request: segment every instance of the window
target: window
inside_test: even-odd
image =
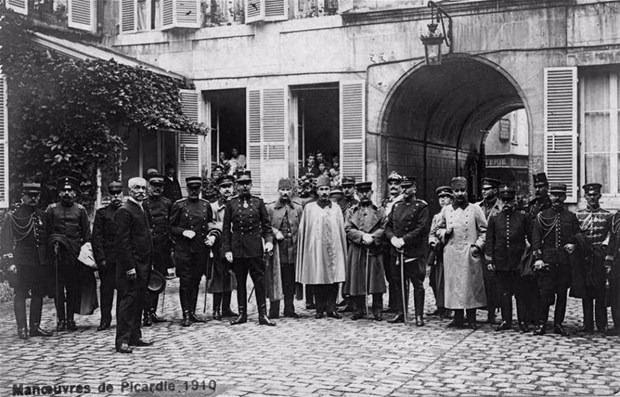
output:
[[[581,94],[582,102],[581,123],[582,131],[583,165],[584,183],[598,182],[603,185],[602,190],[604,194],[618,195],[620,187],[619,165],[620,155],[619,137],[620,133],[618,118],[620,111],[619,105],[620,101],[620,72],[607,70],[588,70],[582,76]]]

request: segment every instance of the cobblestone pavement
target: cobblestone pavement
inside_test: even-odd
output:
[[[92,396],[142,395],[146,396],[267,395],[305,396],[316,395],[493,395],[620,395],[620,338],[580,334],[581,312],[579,301],[570,298],[566,324],[572,336],[562,337],[552,334],[541,337],[510,331],[499,333],[486,324],[476,331],[446,329],[448,321],[428,316],[425,327],[397,325],[367,320],[351,321],[350,315],[341,320],[327,319],[315,320],[299,300],[296,304],[302,319],[278,319],[276,327],[257,326],[256,310],[252,307],[248,324],[232,327],[227,322],[213,321],[184,328],[179,325],[178,284],[175,280],[168,286],[165,307],[165,317],[174,321],[144,328],[145,338],[155,341],[155,346],[135,349],[133,354],[119,354],[114,352],[114,329],[96,333],[99,317],[98,309],[93,316],[77,316],[79,330],[74,333],[64,332],[48,338],[17,339],[11,303],[0,304],[0,313],[4,321],[0,323],[1,351],[0,396],[13,395],[14,385],[88,385]],[[168,393],[148,392],[135,395],[136,388],[121,390],[122,382],[133,382],[140,389],[142,385],[167,381]],[[51,330],[55,324],[52,300],[45,300],[43,326]],[[433,309],[432,292],[427,287],[427,311]],[[103,381],[115,389],[106,392],[97,390]],[[72,392],[60,392],[55,395],[77,396],[79,389]],[[207,386],[210,380],[216,381],[216,394]],[[202,310],[202,295],[198,305]],[[185,393],[185,381],[190,382]],[[486,314],[479,311],[480,319]]]

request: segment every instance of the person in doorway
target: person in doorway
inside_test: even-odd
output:
[[[182,194],[180,185],[177,179],[175,167],[170,163],[165,166],[165,171],[164,188],[163,195],[169,199],[173,203],[182,198]]]
[[[230,168],[228,172],[231,175],[235,175],[244,170],[246,166],[246,159],[244,155],[239,153],[238,148],[233,148],[231,151],[231,157],[229,160],[229,164]]]
[[[319,171],[317,166],[315,162],[315,157],[313,154],[309,154],[307,157],[305,165],[299,170],[299,175],[304,175],[308,176],[310,174],[312,175],[311,178],[315,178],[319,176]]]

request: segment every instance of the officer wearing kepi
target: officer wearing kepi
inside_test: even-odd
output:
[[[149,195],[144,204],[149,221],[153,243],[153,269],[166,276],[168,268],[172,267],[170,255],[171,247],[171,236],[169,219],[172,208],[172,202],[167,197],[163,196],[164,184],[164,176],[158,173],[153,173],[149,175],[148,181],[150,186]],[[153,322],[157,323],[167,321],[156,315],[159,294],[147,290],[147,295],[143,315],[143,326],[150,326]]]
[[[265,266],[263,259],[264,250],[267,254],[273,254],[273,235],[267,211],[263,200],[259,197],[250,194],[252,183],[250,171],[242,171],[237,178],[237,187],[238,195],[232,197],[226,204],[223,223],[223,249],[226,260],[232,264],[237,281],[237,296],[239,315],[231,324],[241,324],[247,322],[247,305],[246,286],[248,271],[252,279],[255,289],[255,294],[259,315],[259,324],[272,326],[276,324],[271,322],[267,316],[264,278]],[[266,242],[263,250],[263,240]]]
[[[179,200],[174,203],[171,210],[170,223],[172,235],[175,241],[175,258],[177,273],[180,279],[180,288],[179,293],[183,315],[182,326],[190,326],[192,322],[204,322],[204,320],[197,317],[195,313],[200,281],[205,271],[208,255],[208,244],[213,244],[219,231],[214,228],[213,217],[210,202],[199,198],[202,181],[200,176],[186,178],[188,197]]]
[[[114,181],[108,184],[108,192],[112,198],[108,205],[97,210],[95,214],[92,243],[94,258],[97,264],[100,280],[101,317],[98,331],[104,330],[109,328],[111,323],[111,315],[114,292],[116,285],[115,279],[117,258],[115,250],[116,248],[115,241],[117,234],[117,227],[114,221],[114,215],[116,211],[122,204],[122,191],[123,185],[119,182]]]
[[[30,336],[52,336],[51,332],[44,330],[40,327],[43,295],[45,295],[44,287],[49,280],[48,262],[46,248],[46,235],[44,214],[37,206],[39,202],[40,192],[40,183],[22,183],[22,202],[15,208],[8,212],[4,220],[1,237],[3,260],[13,260],[8,271],[14,275],[14,308],[19,338],[26,339]],[[29,290],[31,294],[31,298],[29,322],[30,329],[29,333],[26,321],[26,298]]]

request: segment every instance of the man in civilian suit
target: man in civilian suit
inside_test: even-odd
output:
[[[118,250],[118,260],[116,270],[116,277],[118,293],[117,312],[116,347],[117,352],[124,353],[132,353],[131,346],[148,346],[152,344],[141,339],[141,312],[143,308],[151,266],[151,259],[153,247],[150,228],[148,222],[148,218],[142,203],[146,199],[147,183],[144,178],[132,178],[128,181],[129,195],[128,199],[116,212],[114,218],[117,228],[116,246]]]

